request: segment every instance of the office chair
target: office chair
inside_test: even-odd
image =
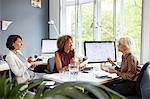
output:
[[[140,98],[150,98],[150,62],[148,62],[144,64],[140,72],[139,76],[137,80],[137,93]]]
[[[48,59],[48,65],[47,68],[49,72],[50,70],[50,73],[53,73],[54,71],[55,62],[55,58],[53,57],[52,57]]]
[[[0,54],[0,60],[4,59],[3,58],[3,55]]]
[[[5,70],[7,78],[9,78],[10,82],[15,76],[15,75],[11,70],[10,68],[9,70]],[[6,62],[7,63],[6,59],[6,55],[3,55],[2,60]]]

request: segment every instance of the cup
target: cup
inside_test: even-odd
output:
[[[79,70],[78,66],[75,64],[69,64],[69,70],[70,78],[76,80],[77,80],[77,78]]]
[[[59,70],[61,80],[62,79],[66,78],[68,73],[66,69],[67,68],[61,68],[63,69]]]

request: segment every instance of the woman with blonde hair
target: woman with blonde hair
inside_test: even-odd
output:
[[[123,37],[119,39],[118,50],[118,51],[122,53],[122,59],[120,67],[114,65],[117,65],[109,58],[108,57],[108,62],[112,64],[115,68],[109,68],[107,71],[107,72],[112,73],[116,73],[119,77],[121,79],[117,80],[116,80],[108,84],[106,84],[106,86],[124,95],[128,95],[135,94],[136,92],[136,82],[139,72],[138,66],[138,62],[137,58],[133,55],[134,41],[131,37]]]

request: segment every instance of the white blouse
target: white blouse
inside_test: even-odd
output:
[[[12,72],[15,74],[18,84],[20,83],[24,83],[26,81],[32,79],[30,77],[30,73],[32,73],[32,71],[29,72],[28,68],[32,65],[26,61],[23,62],[20,58],[19,60],[19,58],[14,52],[10,51],[6,57],[6,60]],[[19,54],[23,56],[19,50],[18,52]]]

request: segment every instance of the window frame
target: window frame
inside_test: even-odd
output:
[[[102,28],[101,23],[101,0],[82,0],[78,1],[78,0],[73,1],[65,2],[67,0],[61,0],[61,15],[60,19],[61,19],[60,21],[61,25],[60,24],[61,29],[61,33],[67,33],[64,31],[66,31],[64,27],[61,26],[64,26],[65,26],[66,22],[65,24],[66,20],[65,18],[66,12],[66,7],[69,6],[75,6],[76,4],[76,8],[75,9],[81,13],[82,11],[81,12],[81,7],[80,5],[87,3],[95,2],[94,3],[94,9],[93,13],[94,11],[93,18],[93,25],[94,41],[98,41],[101,40],[101,29],[102,31],[101,26]],[[82,16],[78,15],[80,16],[76,16],[75,23],[76,21],[75,30],[75,38],[77,37],[77,34],[78,36],[80,40],[79,44],[75,44],[75,46],[76,50],[80,50],[78,49],[81,48],[83,44],[82,43],[82,24],[80,23],[82,20]],[[117,20],[116,9],[117,11],[116,6],[116,0],[113,0],[113,39],[111,40],[116,41],[117,36],[116,31],[117,25],[116,27],[117,22],[116,22]],[[123,36],[123,18],[124,12],[123,13],[124,8],[123,10],[124,4],[124,0],[120,0],[120,11],[119,28],[119,37]],[[81,51],[78,51],[76,52],[79,52],[79,56],[82,56],[81,53],[82,55]],[[75,40],[76,43],[76,38]],[[76,33],[80,33],[78,34]],[[142,42],[141,43],[142,45]],[[141,51],[142,53],[142,50]]]

